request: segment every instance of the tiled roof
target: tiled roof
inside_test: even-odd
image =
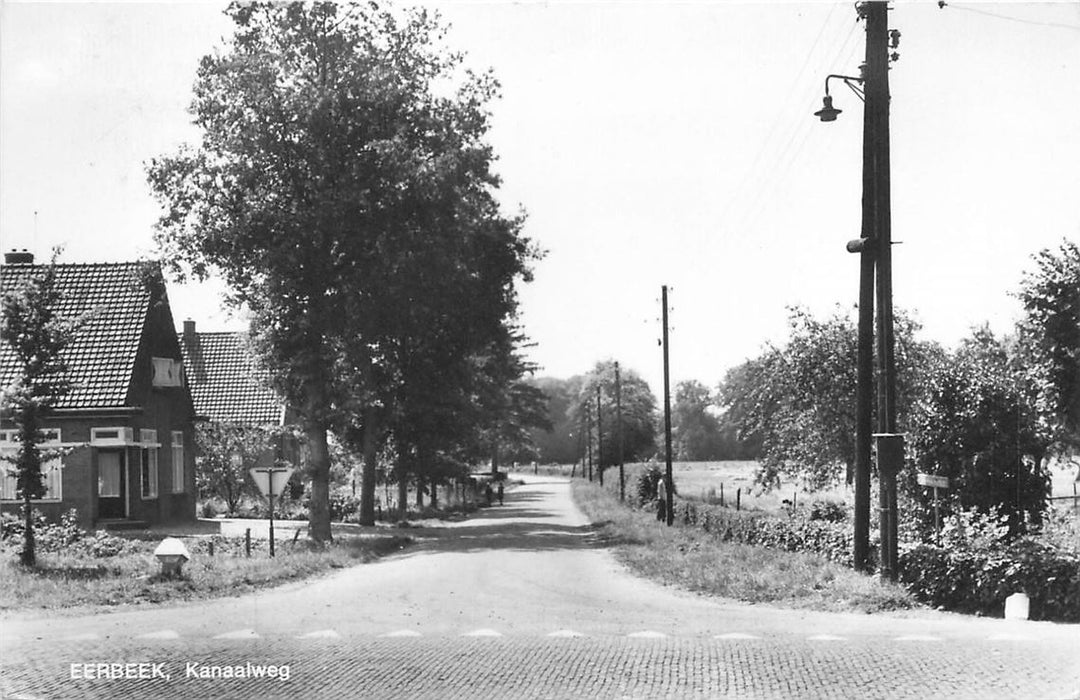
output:
[[[228,332],[197,332],[191,341],[186,341],[183,333],[178,336],[183,351],[185,371],[197,414],[214,421],[228,421],[251,425],[280,424],[283,413],[283,403],[265,381],[265,376],[254,365],[243,334]]]
[[[57,314],[71,319],[90,311],[90,316],[64,353],[70,379],[74,382],[73,389],[59,403],[58,408],[88,408],[121,407],[125,405],[143,329],[152,297],[151,289],[143,281],[148,273],[156,276],[163,294],[164,286],[159,269],[144,263],[103,263],[99,264],[57,264],[56,283],[62,295]],[[33,274],[46,266],[29,264],[5,264],[0,267],[0,287],[4,292],[26,281]],[[0,385],[8,385],[18,373],[14,352],[6,342],[0,345]]]

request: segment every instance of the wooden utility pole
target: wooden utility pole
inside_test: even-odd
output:
[[[602,422],[601,387],[598,380],[596,391],[597,425],[597,471],[600,486],[603,486],[603,475],[604,471],[602,445]]]
[[[619,478],[620,502],[625,501],[625,484],[622,417],[620,371],[619,364],[616,360],[614,364],[615,379],[616,413],[617,456],[619,467]]]
[[[669,368],[669,341],[668,318],[668,287],[663,284],[662,289],[663,363],[664,395],[665,449],[665,461],[666,469],[665,473],[666,497],[665,511],[666,515],[666,525],[672,526],[674,521],[673,504],[673,478],[672,455],[671,417]]]
[[[897,576],[897,534],[898,524],[896,476],[903,463],[903,436],[896,433],[896,374],[894,348],[891,251],[890,139],[889,124],[889,39],[887,2],[875,0],[858,4],[858,11],[866,22],[866,54],[865,67],[863,236],[869,240],[862,253],[864,270],[868,253],[874,259],[876,276],[877,354],[877,459],[879,486],[881,573],[883,577],[895,580]],[[866,330],[862,325],[866,311],[867,281],[863,277],[860,292],[860,363],[858,379],[864,381],[863,352],[862,343]],[[859,414],[860,426],[869,414],[868,399],[863,398],[865,414]],[[859,487],[863,485],[857,474],[856,493],[857,501],[856,518],[861,518],[858,509]],[[864,433],[857,449],[869,450]],[[862,563],[856,550],[856,566]],[[857,451],[857,461],[863,456]]]
[[[586,437],[588,474],[588,479],[591,483],[593,479],[593,466],[592,443],[592,427],[591,414],[588,401],[584,406],[584,414],[586,425],[585,433]]]

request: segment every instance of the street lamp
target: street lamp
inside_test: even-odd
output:
[[[866,58],[859,77],[834,75],[826,76],[824,106],[814,114],[824,122],[835,121],[840,111],[833,106],[829,90],[829,79],[841,79],[864,103],[862,228],[860,238],[847,243],[847,251],[860,254],[860,278],[856,402],[856,439],[854,469],[854,494],[855,498],[853,559],[856,569],[869,569],[869,520],[871,439],[877,436],[881,523],[881,569],[883,576],[895,580],[897,573],[897,546],[896,474],[903,460],[903,437],[897,434],[892,292],[889,139],[889,107],[888,64],[899,56],[888,52],[889,45],[896,48],[900,34],[887,28],[887,3],[879,0],[857,3],[856,8],[860,18],[866,21]],[[875,291],[877,304],[878,401],[876,434],[872,432],[873,394]]]
[[[832,97],[829,93],[829,79],[836,78],[842,80],[859,98],[865,102],[865,97],[864,92],[852,83],[863,83],[864,79],[860,77],[847,76],[835,74],[831,74],[826,77],[825,84],[825,94],[823,98],[823,108],[813,114],[819,117],[822,122],[830,122],[835,121],[837,117],[843,110],[834,107]]]

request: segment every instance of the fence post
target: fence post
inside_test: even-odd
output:
[[[721,506],[725,506],[724,490],[724,486],[723,482],[721,482],[720,487],[720,504]]]
[[[736,507],[737,511],[741,511],[741,488],[738,488],[736,495]]]
[[[251,555],[251,529],[246,527],[245,534],[245,554],[249,559]]]

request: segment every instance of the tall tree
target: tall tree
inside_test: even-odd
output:
[[[618,444],[618,427],[616,423],[615,371],[613,360],[606,360],[596,364],[592,371],[585,375],[577,400],[572,408],[571,425],[581,425],[585,410],[589,410],[593,418],[594,431],[600,425],[599,447],[594,454],[600,454],[598,468],[602,470],[619,463]],[[628,462],[646,459],[654,454],[657,417],[656,399],[646,381],[632,369],[621,368],[621,390],[623,461]],[[600,387],[602,420],[596,420],[596,405],[597,387]]]
[[[684,461],[696,461],[723,458],[724,447],[720,421],[712,412],[714,402],[708,387],[696,380],[690,380],[677,383],[672,411],[673,450],[676,459]]]
[[[1025,385],[1025,374],[1010,355],[1010,344],[994,336],[987,327],[976,329],[954,352],[940,354],[925,366],[920,376],[922,394],[913,409],[909,434],[910,452],[916,468],[901,475],[901,485],[921,503],[924,529],[933,522],[926,496],[916,484],[914,471],[933,473],[950,478],[950,496],[962,507],[1007,514],[1012,533],[1021,533],[1028,521],[1040,522],[1049,494],[1049,477],[1045,460],[1050,441],[1049,434],[1040,428],[1037,412]]]
[[[793,308],[789,320],[789,338],[784,346],[768,346],[764,353],[729,372],[719,394],[730,418],[740,425],[740,437],[762,440],[761,466],[756,479],[765,486],[774,486],[782,475],[801,478],[811,487],[820,488],[838,482],[846,472],[849,479],[853,469],[855,422],[855,376],[857,341],[856,326],[850,314],[839,310],[821,321],[800,308]],[[902,313],[895,314],[896,359],[898,371],[898,412],[903,425],[916,390],[915,369],[936,349],[933,345],[917,342],[913,336],[918,325]]]
[[[494,156],[484,139],[488,126],[487,103],[496,95],[497,83],[490,75],[464,71],[461,55],[445,50],[440,20],[424,9],[384,10],[376,4],[233,3],[226,11],[236,28],[223,50],[201,59],[191,111],[203,137],[200,146],[152,161],[148,180],[167,209],[159,223],[158,241],[166,260],[185,263],[196,274],[221,273],[231,289],[230,300],[249,309],[261,358],[285,397],[298,408],[308,444],[311,485],[310,536],[319,541],[330,539],[328,429],[340,425],[361,431],[365,457],[360,521],[373,522],[375,457],[384,436],[403,342],[423,338],[439,344],[443,333],[474,334],[478,343],[486,342],[516,310],[515,278],[527,278],[532,247],[520,234],[522,219],[502,216],[493,194],[499,183],[490,166]]]
[[[18,371],[11,385],[3,387],[3,408],[17,428],[19,446],[13,458],[16,481],[16,496],[24,501],[24,537],[20,560],[23,566],[36,565],[36,547],[33,527],[32,502],[46,495],[41,464],[61,455],[61,451],[42,448],[46,438],[42,427],[59,402],[71,389],[64,353],[82,323],[82,318],[64,318],[56,314],[61,295],[56,283],[56,263],[59,253],[58,249],[53,252],[50,264],[33,273],[22,284],[6,285],[2,291],[2,320],[0,324],[0,339],[5,345],[4,354],[11,353]]]
[[[1024,316],[1018,325],[1019,345],[1026,374],[1036,394],[1035,399],[1040,420],[1051,434],[1054,451],[1063,456],[1080,454],[1080,245],[1073,241],[1064,240],[1057,251],[1046,249],[1034,255],[1035,269],[1024,276],[1018,296],[1024,306]]]

